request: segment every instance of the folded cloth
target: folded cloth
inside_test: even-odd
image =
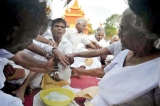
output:
[[[11,76],[8,76],[6,79],[6,81],[16,80],[21,79],[25,77],[25,70],[20,68],[13,68],[15,69],[15,73]]]
[[[89,66],[93,63],[93,59],[92,58],[88,58],[84,60],[85,64],[88,66]]]
[[[99,92],[99,87],[97,86],[91,86],[93,87],[89,87],[82,90],[77,93],[76,92],[76,97],[82,97],[87,98],[91,98],[91,99],[95,97]]]
[[[43,77],[41,85],[41,88],[44,89],[55,87],[61,87],[65,85],[69,85],[67,81],[64,80],[60,81],[56,81],[51,78],[48,74],[44,74]]]

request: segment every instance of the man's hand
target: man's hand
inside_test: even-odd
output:
[[[91,41],[96,47],[97,49],[101,49],[102,48],[97,42],[93,41]]]
[[[74,53],[70,54],[66,54],[66,55],[72,65],[74,62]]]
[[[55,59],[59,62],[65,67],[68,67],[66,66],[70,65],[70,62],[68,58],[66,57],[68,56],[66,56],[58,50],[57,49],[53,49],[54,59]]]
[[[81,76],[81,70],[84,70],[86,68],[82,67],[77,68],[71,67],[72,73],[72,77],[76,77],[81,78],[82,74]]]
[[[4,68],[3,72],[4,72],[5,77],[8,78],[8,77],[13,75],[15,72],[15,70],[12,66],[12,65],[7,64]]]

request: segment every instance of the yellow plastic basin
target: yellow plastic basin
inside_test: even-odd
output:
[[[71,90],[64,88],[51,88],[43,90],[40,92],[40,97],[46,106],[68,106],[74,98],[75,96],[74,92],[71,91]],[[54,101],[48,100],[44,98],[45,96],[49,95],[50,92],[57,92],[63,95],[65,95],[69,97],[70,99],[69,100],[61,101]]]

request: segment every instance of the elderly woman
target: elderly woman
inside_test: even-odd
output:
[[[159,28],[160,22],[160,13],[159,9],[156,8],[159,8],[159,1],[155,0],[128,0],[129,7],[130,7],[133,12],[137,15],[135,23],[135,26],[140,28],[146,35],[149,39],[158,39],[160,36],[160,32]],[[160,85],[160,70],[159,72],[159,87]],[[158,45],[155,42],[156,46]],[[156,41],[159,42],[159,40]],[[160,48],[159,46],[158,50]]]
[[[160,51],[156,49],[153,45],[153,40],[148,39],[142,32],[134,28],[134,24],[135,16],[133,12],[129,9],[126,9],[122,15],[122,17],[120,25],[120,36],[122,44],[122,46],[130,50],[124,50],[119,53],[116,57],[108,66],[104,68],[105,74],[99,83],[99,94],[90,102],[95,106],[128,106],[159,106],[160,104],[160,91],[158,87],[158,77],[157,73],[159,69],[160,71],[159,65],[160,57],[159,59],[160,53]],[[100,69],[98,70],[96,71],[100,71]]]

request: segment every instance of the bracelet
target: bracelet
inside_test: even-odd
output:
[[[49,56],[48,52],[45,57],[47,60],[48,55]]]

